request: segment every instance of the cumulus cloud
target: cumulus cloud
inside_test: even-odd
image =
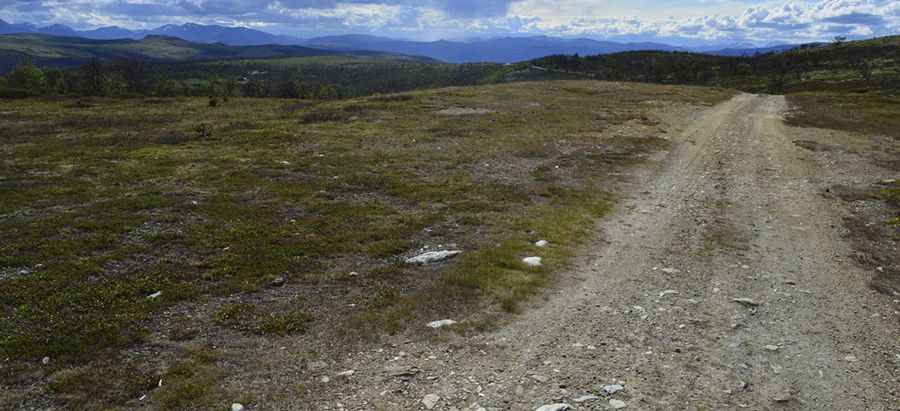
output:
[[[900,0],[805,0],[749,7],[724,13],[703,13],[730,2],[707,0],[678,1],[680,16],[659,18],[660,12],[673,4],[668,0],[657,0],[659,8],[625,15],[613,6],[628,3],[618,0],[256,0],[0,0],[0,19],[41,24],[62,23],[82,28],[112,24],[140,28],[171,23],[191,22],[242,25],[262,28],[281,33],[304,36],[345,33],[371,33],[419,38],[535,34],[678,42],[741,41],[763,43],[778,41],[807,41],[824,40],[835,35],[867,36],[893,34],[900,32]]]

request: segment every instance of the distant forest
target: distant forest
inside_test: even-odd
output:
[[[658,52],[638,51],[585,57],[561,55],[545,57],[534,61],[535,66],[550,71],[582,75],[601,80],[724,86],[754,92],[780,93],[840,88],[844,90],[861,89],[895,90],[900,88],[900,37],[888,37],[866,41],[848,42],[839,36],[831,44],[803,46],[784,52],[742,57],[731,57],[679,52]]]
[[[75,69],[43,68],[25,60],[0,79],[0,98],[22,98],[40,96],[173,97],[178,96],[205,96],[223,98],[239,96],[320,100],[327,100],[424,88],[479,84],[500,66],[495,64],[467,64],[459,65],[375,59],[337,58],[298,58],[263,60],[234,60],[203,62],[165,63],[150,63],[138,60],[120,59],[110,61],[92,60]]]

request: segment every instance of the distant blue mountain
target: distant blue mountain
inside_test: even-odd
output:
[[[118,39],[141,39],[152,35],[175,37],[197,43],[222,43],[228,45],[242,46],[257,45],[302,45],[303,40],[287,36],[275,35],[257,30],[240,27],[227,27],[212,25],[187,24],[179,25],[167,25],[149,30],[130,30],[118,27],[104,27],[92,30],[82,31],[77,31],[69,27],[59,24],[41,28],[31,24],[13,24],[0,20],[0,34],[32,33],[68,37],[78,37],[101,40]]]
[[[101,40],[122,39],[142,39],[148,36],[160,36],[175,37],[196,43],[219,43],[235,46],[278,45],[294,45],[333,50],[358,51],[374,51],[427,57],[453,63],[485,62],[509,63],[530,60],[550,55],[566,54],[593,55],[632,51],[652,50],[659,51],[691,51],[724,56],[747,56],[789,50],[800,46],[794,45],[777,45],[761,48],[743,44],[721,49],[705,47],[687,49],[660,43],[646,42],[621,43],[581,38],[569,39],[543,36],[488,38],[479,38],[462,41],[451,41],[445,40],[426,42],[394,39],[367,35],[348,35],[321,37],[306,40],[289,36],[277,35],[249,28],[194,24],[168,25],[148,30],[130,30],[118,27],[106,27],[84,31],[78,31],[63,25],[40,27],[30,24],[13,24],[0,20],[0,34],[30,33]]]
[[[574,39],[567,39],[542,36],[524,37],[509,37],[463,41],[448,41],[420,42],[361,35],[347,35],[313,38],[305,42],[307,46],[334,49],[361,49],[430,57],[436,59],[454,63],[479,62],[486,61],[490,62],[507,63],[529,60],[549,55],[568,54],[593,55],[638,50],[687,51],[682,48],[656,43],[616,43],[582,38]]]
[[[0,19],[0,34],[28,33],[36,32],[37,27],[31,24],[12,24]]]
[[[784,44],[782,45],[776,45],[765,47],[753,48],[755,47],[741,48],[726,48],[718,50],[706,51],[703,53],[713,55],[737,57],[747,57],[759,54],[780,53],[809,45]],[[809,44],[814,46],[816,44]]]

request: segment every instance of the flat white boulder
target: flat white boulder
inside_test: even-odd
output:
[[[425,265],[443,261],[455,257],[463,252],[456,250],[444,250],[442,251],[434,251],[423,253],[405,260],[406,264]]]
[[[547,240],[540,240],[536,242],[535,241],[534,245],[541,248],[546,247],[550,244],[549,243]]]
[[[537,267],[542,266],[542,257],[538,257],[534,256],[536,257],[531,257],[523,258],[522,261],[525,264],[530,267]]]

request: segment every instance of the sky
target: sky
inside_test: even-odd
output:
[[[79,29],[114,26],[143,30],[167,24],[195,23],[250,27],[273,33],[305,37],[342,34],[370,34],[418,40],[457,39],[481,37],[536,35],[591,38],[617,41],[659,41],[677,45],[794,43],[829,40],[838,35],[862,38],[900,33],[900,0],[800,0],[790,1],[746,0],[396,0],[0,0],[0,19],[17,23],[29,22],[40,25],[63,24]]]

